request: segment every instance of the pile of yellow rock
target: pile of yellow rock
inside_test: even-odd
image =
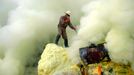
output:
[[[64,48],[58,46],[54,44],[48,44],[45,49],[41,56],[41,58],[38,64],[38,75],[82,75],[80,70],[80,66],[79,68],[76,62],[76,64],[73,64],[69,58],[68,53],[67,55],[67,50]],[[106,75],[134,75],[134,73],[130,67],[129,65],[118,64],[113,62],[101,62],[103,63],[98,63],[101,64],[102,68],[102,72]],[[98,64],[91,64],[91,65],[86,66],[88,67],[88,71],[89,75],[98,75]]]

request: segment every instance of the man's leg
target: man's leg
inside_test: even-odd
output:
[[[69,47],[68,42],[67,33],[66,35],[66,31],[67,30],[63,29],[62,36],[64,40],[64,45],[65,47]]]
[[[56,37],[55,44],[59,45],[58,44],[58,42],[60,38],[60,34],[59,33]]]
[[[64,43],[65,47],[69,47],[68,43],[68,39],[64,39]]]

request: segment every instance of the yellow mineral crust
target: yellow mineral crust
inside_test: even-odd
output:
[[[78,66],[78,63],[73,64],[69,58],[66,48],[63,48],[58,46],[54,44],[48,44],[45,49],[41,56],[41,58],[38,64],[38,75],[81,75],[80,68],[80,66]],[[104,74],[105,75],[134,75],[134,73],[130,67],[130,65],[125,65],[113,62],[100,62],[102,63],[98,63],[102,65],[102,70]],[[91,75],[98,75],[98,64],[88,64],[90,65],[86,66],[88,69],[88,74]]]
[[[76,70],[80,70],[76,67],[78,66],[72,66],[71,68],[71,61],[69,59],[65,48],[60,47],[54,44],[48,44],[45,49],[42,55],[41,54],[41,59],[38,64],[39,64],[38,67],[38,75],[67,75],[65,74],[70,75],[78,75]]]

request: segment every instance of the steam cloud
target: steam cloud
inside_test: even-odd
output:
[[[13,8],[17,7],[13,4],[13,2],[9,0],[0,0],[0,15],[1,13],[0,18],[0,27],[3,27],[1,26],[6,25],[6,21],[8,17],[8,12],[10,12]],[[8,6],[7,7],[7,5],[8,5]]]
[[[109,52],[110,52],[110,56],[112,59],[114,61],[118,63],[131,64],[131,65],[134,71],[134,28],[134,4],[133,6],[134,0],[95,0],[84,6],[83,10],[85,14],[84,18],[83,16],[80,23],[80,28],[78,32],[78,34],[74,39],[74,43],[73,41],[71,49],[75,49],[76,50],[72,52],[74,56],[72,56],[76,58],[79,56],[78,52],[79,48],[77,47],[84,47],[90,45],[90,43],[101,43],[106,42],[105,47],[108,48]],[[80,60],[73,59],[78,62]],[[76,54],[74,54],[75,52]]]
[[[43,52],[42,51],[44,44],[49,43],[47,42],[52,42],[55,37],[57,31],[56,30],[57,25],[59,17],[63,14],[64,11],[69,10],[73,12],[72,15],[72,21],[74,25],[77,25],[79,20],[82,15],[81,8],[86,3],[90,1],[88,0],[84,0],[80,1],[74,0],[32,0],[1,0],[0,3],[0,16],[0,27],[1,25],[0,32],[0,75],[36,75],[36,72],[33,72],[34,68],[31,67],[37,62],[37,53]],[[134,45],[134,29],[133,31],[134,23],[134,4],[133,6],[134,1],[132,0],[94,0],[85,6],[83,9],[85,15],[81,20],[80,24],[80,28],[78,32],[78,35],[75,37],[71,47],[70,54],[73,50],[73,55],[78,56],[78,48],[86,46],[88,46],[91,42],[96,43],[101,43],[105,41],[107,42],[106,46],[108,49],[110,53],[111,58],[116,62],[131,63],[133,70],[134,68],[134,59],[133,61]],[[76,56],[75,59],[77,58]]]
[[[2,7],[0,7],[0,21],[1,19],[0,24],[1,25],[0,32],[0,75],[37,75],[36,70],[36,68],[39,56],[38,55],[43,49],[45,44],[53,41],[55,38],[57,27],[58,20],[61,15],[64,15],[64,12],[67,10],[73,11],[72,16],[73,14],[72,18],[73,24],[77,25],[81,15],[82,15],[82,12],[80,12],[81,8],[88,0],[84,0],[80,1],[72,0],[33,0],[1,0],[0,3]],[[76,3],[77,1],[77,5]]]

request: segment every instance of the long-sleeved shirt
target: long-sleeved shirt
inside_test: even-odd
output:
[[[61,16],[59,22],[58,27],[60,28],[64,28],[65,30],[68,25],[70,28],[75,30],[75,29],[72,24],[70,20],[70,17],[68,16]]]

